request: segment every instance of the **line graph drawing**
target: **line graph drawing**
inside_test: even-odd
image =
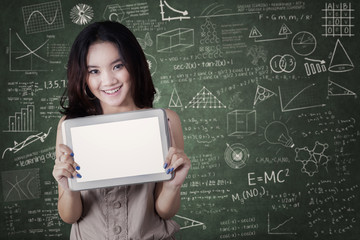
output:
[[[319,100],[315,101],[314,97],[318,96],[318,92],[316,89],[316,84],[314,83],[305,87],[296,93],[291,95],[288,91],[282,94],[280,86],[278,86],[280,101],[281,108],[282,112],[286,112],[291,111],[306,109],[317,107],[322,107],[326,106],[325,104],[321,103],[316,103],[320,101]]]
[[[190,16],[188,16],[188,11],[186,10],[178,10],[168,4],[166,0],[160,0],[160,12],[162,19],[162,21],[182,20],[186,19],[190,19]],[[164,5],[167,9],[171,10],[171,12],[178,14],[179,14],[178,16],[170,17],[171,16],[165,17]]]
[[[208,6],[202,11],[201,16],[215,16],[220,14],[220,13],[224,14],[226,11],[228,15],[229,14],[233,11],[229,8],[225,8],[224,5],[225,4],[219,4],[215,2],[216,3],[213,3]]]
[[[201,89],[200,93],[199,91],[188,104],[185,108],[226,108],[226,106],[217,99],[215,95],[213,95],[205,86]]]
[[[60,0],[54,1],[45,3],[30,5],[22,7],[22,10],[25,28],[26,34],[29,34],[42,32],[64,28],[64,24],[62,11],[61,4]]]
[[[37,51],[43,47],[49,40],[49,39],[47,40],[41,45],[37,48],[33,50],[30,49],[24,42],[20,37],[17,32],[16,35],[21,42],[21,43],[30,51],[20,56],[16,57],[16,59],[20,59],[30,55],[32,54],[39,58],[40,59],[46,62],[47,62],[49,61],[44,58],[38,55],[36,52]]]
[[[211,4],[204,9],[199,17],[200,18],[207,18],[220,17],[224,17],[238,15],[245,15],[258,14],[261,12],[243,12],[233,13],[231,8],[225,7],[224,4],[219,4],[216,2]]]
[[[28,18],[27,23],[26,21],[26,26],[28,26],[31,19],[33,15],[37,14],[41,15],[41,16],[48,25],[52,25],[55,21],[58,13],[58,9],[56,9],[55,14],[55,15],[56,16],[52,17],[52,21],[51,18],[48,20],[51,20],[51,22],[47,20],[45,16],[42,14],[43,13],[37,10],[32,12]]]
[[[50,127],[47,133],[41,132],[35,135],[31,135],[24,140],[23,142],[19,143],[18,144],[15,140],[14,143],[14,147],[10,147],[5,149],[2,155],[2,159],[4,159],[5,153],[8,151],[15,153],[21,150],[32,143],[38,140],[42,141],[43,143],[48,136],[52,128]]]
[[[39,169],[27,169],[25,170],[20,170],[8,171],[2,172],[2,179],[3,191],[4,201],[14,201],[25,200],[36,199],[40,197],[40,188]]]
[[[282,228],[286,228],[286,224],[295,219],[294,218],[294,217],[287,218],[287,219],[279,224],[275,227],[271,227],[271,224],[270,213],[268,213],[268,220],[267,218],[268,224],[268,234],[271,235],[297,235],[297,233],[290,230],[289,229],[281,230]]]
[[[44,64],[50,62],[43,56],[46,56],[46,47],[49,39],[46,40],[37,47],[35,48],[29,47],[17,32],[15,32],[15,39],[12,38],[13,33],[11,28],[9,28],[9,72],[24,71],[49,71]]]

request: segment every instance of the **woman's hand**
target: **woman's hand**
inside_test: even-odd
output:
[[[55,179],[61,187],[65,190],[69,190],[68,182],[68,178],[72,178],[76,177],[80,178],[82,176],[75,170],[80,170],[80,168],[76,162],[75,164],[73,157],[74,155],[69,147],[63,144],[59,144],[59,154],[57,154],[57,158],[56,158],[54,167],[52,173]]]
[[[181,187],[181,186],[185,180],[189,170],[191,166],[190,160],[184,152],[184,151],[178,148],[172,147],[171,147],[168,152],[164,166],[165,169],[168,174],[174,174],[174,178],[170,181],[166,182],[163,183],[172,185],[176,187]]]

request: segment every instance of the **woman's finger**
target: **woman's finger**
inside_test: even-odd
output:
[[[170,147],[167,155],[165,161],[164,168],[166,169],[171,163],[172,158],[176,151],[177,150],[173,147]]]
[[[74,155],[72,151],[68,146],[63,144],[59,144],[59,152],[65,155],[70,155],[72,158]]]

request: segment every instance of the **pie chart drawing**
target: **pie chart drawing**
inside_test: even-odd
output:
[[[310,33],[305,31],[301,31],[295,35],[294,36],[291,43],[293,48],[294,52],[301,56],[307,56],[311,54],[315,51],[317,45],[316,38]]]

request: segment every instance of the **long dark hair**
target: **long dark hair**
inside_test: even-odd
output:
[[[60,103],[63,109],[62,114],[66,115],[66,118],[73,118],[92,115],[98,115],[103,113],[99,100],[94,97],[88,88],[86,82],[88,75],[87,63],[86,61],[89,48],[92,44],[98,41],[110,42],[115,44],[124,63],[131,77],[131,92],[135,105],[139,108],[149,108],[153,107],[153,100],[156,92],[153,83],[144,52],[133,33],[126,27],[118,22],[104,21],[91,24],[82,30],[76,38],[71,49],[67,66],[67,72],[68,84]]]

